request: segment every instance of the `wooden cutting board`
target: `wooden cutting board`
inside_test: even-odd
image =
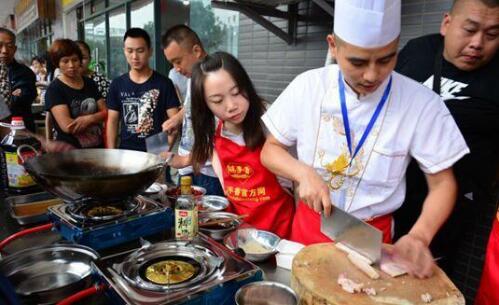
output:
[[[381,275],[380,279],[372,280],[349,261],[346,254],[335,247],[333,243],[323,243],[305,247],[295,256],[292,266],[291,286],[300,297],[300,305],[376,305],[385,304],[408,305],[427,305],[421,299],[421,294],[428,293],[434,298],[430,305],[464,305],[465,301],[463,296],[442,270],[437,267],[432,278],[424,279],[419,279],[406,275],[393,278],[376,268]],[[342,289],[336,282],[340,273],[345,273],[349,279],[363,283],[365,287],[376,288],[377,296],[368,296],[363,293],[350,294]]]

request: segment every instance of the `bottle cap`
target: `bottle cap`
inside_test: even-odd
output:
[[[192,185],[192,177],[190,176],[182,176],[180,179],[180,185],[186,185],[184,186],[190,185],[188,186]]]
[[[17,116],[13,117],[12,116],[11,123],[11,127],[15,129],[24,129],[25,127],[24,120],[23,122],[23,117]]]

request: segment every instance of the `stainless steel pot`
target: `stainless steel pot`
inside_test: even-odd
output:
[[[239,305],[297,305],[299,300],[295,292],[289,287],[280,283],[268,281],[262,281],[260,282],[253,282],[245,285],[238,289],[235,296],[236,304]]]
[[[56,245],[26,249],[11,255],[0,261],[0,273],[7,277],[14,287],[18,296],[23,304],[53,304],[75,293],[92,285],[92,280],[91,276],[93,269],[91,262],[99,258],[99,255],[91,248],[79,245]]]
[[[143,191],[153,183],[161,173],[165,162],[158,156],[144,152],[127,150],[111,149],[81,149],[58,153],[51,153],[29,159],[24,164],[27,171],[44,189],[67,201],[76,201],[90,198],[105,201],[117,201],[137,194]]]

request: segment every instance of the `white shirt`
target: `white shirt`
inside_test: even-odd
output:
[[[359,218],[366,219],[391,213],[401,205],[405,196],[405,173],[411,157],[415,158],[424,172],[429,174],[436,173],[450,167],[465,154],[470,152],[454,120],[438,95],[414,81],[393,71],[392,87],[390,96],[364,146],[366,150],[361,163],[363,167],[362,172],[351,180],[358,182],[351,199],[343,208]],[[307,71],[296,77],[277,99],[262,118],[270,133],[282,144],[288,146],[296,145],[298,159],[316,169],[321,176],[325,169],[317,165],[318,145],[346,148],[346,138],[344,134],[330,139],[328,143],[319,143],[319,126],[323,126],[323,117],[328,116],[332,124],[340,122],[338,129],[344,130],[338,91],[338,65],[331,65],[326,67]],[[352,139],[354,148],[364,131],[388,83],[388,78],[376,91],[360,98],[346,85],[345,95],[351,129],[356,136]],[[336,206],[338,198],[334,196],[335,191],[330,191],[331,199]],[[329,88],[330,95],[326,96]]]

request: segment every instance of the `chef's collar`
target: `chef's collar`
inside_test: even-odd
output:
[[[390,74],[380,85],[375,91],[365,95],[360,95],[355,92],[345,80],[345,93],[351,97],[353,101],[358,102],[365,102],[373,100],[379,101],[381,98],[385,89],[388,84],[391,74]]]

